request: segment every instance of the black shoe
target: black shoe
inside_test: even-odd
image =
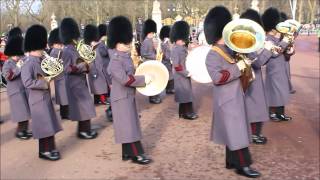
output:
[[[151,104],[160,104],[161,103],[161,99],[159,98],[150,98],[149,101]]]
[[[166,94],[174,94],[176,92],[172,89],[168,89],[167,91],[166,89]]]
[[[271,120],[275,122],[280,122],[281,120],[282,119],[278,118],[277,114],[273,113],[269,115],[270,119]]]
[[[55,161],[60,159],[60,153],[56,150],[52,150],[54,151],[43,152],[39,152],[39,158],[46,159],[46,160]]]
[[[292,90],[291,89],[290,94],[295,94],[296,92],[296,90]]]
[[[256,178],[262,175],[257,171],[254,170],[249,167],[242,167],[241,169],[237,169],[237,174],[251,178]]]
[[[25,140],[30,139],[32,136],[32,132],[29,132],[25,130],[21,131],[16,132],[15,136],[20,139]]]
[[[286,115],[282,114],[277,117],[282,121],[288,121],[293,120],[291,119],[293,118]]]
[[[135,163],[139,164],[144,165],[148,164],[152,162],[152,160],[144,155],[137,155],[139,156],[135,156],[131,158],[133,163]]]
[[[112,110],[108,108],[105,112],[106,112],[106,116],[109,121],[112,122],[113,121]]]
[[[132,157],[127,154],[123,154],[122,156],[122,160],[125,161],[132,159],[130,158]]]
[[[95,139],[98,135],[99,134],[95,131],[91,130],[90,132],[78,132],[78,137],[81,139]]]
[[[198,118],[198,115],[195,113],[187,113],[185,114],[180,114],[179,117],[180,118],[191,120],[194,120]]]
[[[254,144],[266,144],[267,140],[267,138],[262,136],[252,135],[252,140]]]

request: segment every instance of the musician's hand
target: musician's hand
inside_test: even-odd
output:
[[[52,79],[50,76],[49,76],[48,77],[44,77],[44,81],[45,79],[49,84]]]
[[[149,75],[145,75],[145,84],[147,85],[151,83],[153,78]]]
[[[245,64],[250,65],[252,64],[252,61],[249,59],[244,59]]]
[[[270,41],[265,41],[264,46],[264,48],[270,51],[271,51],[274,46],[274,44]]]
[[[241,72],[243,70],[246,68],[246,65],[244,61],[238,61],[236,64]]]

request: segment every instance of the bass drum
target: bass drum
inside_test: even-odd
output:
[[[166,88],[169,78],[169,73],[167,69],[161,62],[154,60],[149,60],[151,61],[142,62],[144,63],[140,64],[136,70],[135,75],[149,75],[152,79],[151,83],[147,85],[144,87],[138,87],[136,88],[138,92],[144,95],[149,96],[153,96],[159,94]]]
[[[205,63],[207,55],[211,49],[211,47],[209,46],[201,46],[194,48],[188,55],[186,61],[186,68],[191,74],[191,78],[195,81],[199,83],[208,83],[212,82],[211,78],[208,72],[206,67],[206,63]]]

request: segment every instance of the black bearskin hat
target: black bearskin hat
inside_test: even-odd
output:
[[[173,43],[177,41],[178,40],[182,40],[186,42],[190,41],[189,40],[190,28],[187,22],[183,21],[178,21],[176,22],[175,22],[171,29],[170,34],[170,41]]]
[[[99,35],[99,39],[102,37],[107,35],[107,25],[105,24],[100,24],[98,27]]]
[[[72,18],[68,17],[63,19],[60,25],[59,31],[59,35],[61,40],[63,44],[68,44],[72,43],[73,40],[77,40],[80,36],[80,33],[78,25],[76,21]]]
[[[163,26],[160,31],[160,38],[163,42],[164,38],[169,38],[170,36],[170,28],[171,30],[170,26]]]
[[[47,32],[45,28],[41,25],[32,25],[32,26],[28,28],[25,35],[24,44],[24,51],[27,52],[33,51],[36,50],[42,50],[46,48],[47,44]]]
[[[84,31],[83,38],[84,36],[84,43],[90,45],[92,41],[99,41],[99,33],[98,29],[95,25],[89,24],[90,25],[86,25]]]
[[[144,38],[148,35],[147,34],[152,32],[156,33],[157,31],[157,24],[152,19],[148,19],[144,22],[143,27],[143,39],[146,39]]]
[[[280,15],[280,21],[283,22],[287,20],[288,18],[287,14],[283,12],[281,12]]]
[[[208,43],[209,44],[214,44],[219,40],[222,38],[222,33],[225,26],[228,23],[232,20],[232,17],[228,9],[223,6],[216,6],[209,11],[205,19],[204,24],[204,31],[206,39],[206,40]]]
[[[23,38],[20,36],[14,36],[16,37],[11,37],[8,41],[5,47],[4,54],[7,56],[20,56],[24,55],[23,48]]]
[[[22,31],[19,27],[15,27],[11,29],[8,33],[8,40],[13,37],[19,36],[22,37]]]
[[[240,18],[242,18],[252,20],[256,22],[257,23],[262,26],[261,16],[259,14],[256,10],[251,9],[247,9],[246,11],[241,14]]]
[[[263,13],[262,17],[262,21],[264,26],[264,30],[267,32],[271,31],[271,30],[276,28],[276,26],[280,21],[280,14],[278,10],[275,8],[271,7],[269,8]]]
[[[59,36],[59,30],[60,29],[56,28],[52,30],[49,35],[48,42],[49,46],[52,46],[54,44],[62,44],[62,43]]]
[[[133,36],[133,31],[131,23],[126,17],[122,16],[115,16],[110,22],[108,27],[108,31],[107,36],[108,36],[107,43],[110,48],[113,49],[115,48],[117,43],[119,43],[128,44],[132,42]]]

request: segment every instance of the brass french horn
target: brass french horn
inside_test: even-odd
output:
[[[250,82],[254,80],[254,76],[251,68],[251,64],[249,64],[245,61],[250,61],[246,54],[254,52],[264,47],[265,36],[265,32],[263,28],[257,23],[251,20],[247,19],[237,19],[230,22],[224,27],[223,32],[223,38],[226,45],[232,50],[236,52],[235,58],[236,62],[242,61],[246,64],[246,68],[243,70],[241,78],[242,85],[244,90],[246,90],[250,83]]]
[[[49,81],[63,72],[64,68],[62,59],[56,58],[49,56],[45,51],[43,54],[44,58],[41,62],[40,66],[41,68],[48,76],[45,76],[44,79],[49,82]],[[61,53],[59,53],[58,58],[60,54]]]
[[[82,40],[75,42],[76,44],[76,48],[82,60],[88,64],[92,63],[95,60],[96,56],[95,47],[88,45],[83,42],[83,40]]]

